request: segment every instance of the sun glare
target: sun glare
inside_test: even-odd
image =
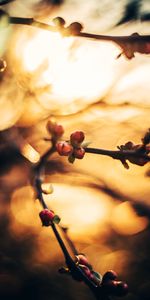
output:
[[[98,43],[94,41],[84,40],[73,37],[63,37],[58,33],[53,33],[42,30],[37,30],[33,35],[29,32],[24,31],[21,36],[17,36],[16,41],[17,45],[13,54],[16,58],[19,72],[18,75],[18,79],[22,85],[27,87],[35,93],[42,106],[47,109],[52,109],[53,103],[63,110],[63,113],[71,113],[83,107],[87,104],[97,100],[104,96],[113,83],[117,75],[118,70],[114,72],[116,64],[118,63],[115,59],[118,53],[117,47],[113,44],[104,42]],[[69,104],[73,104],[72,107],[63,106]]]

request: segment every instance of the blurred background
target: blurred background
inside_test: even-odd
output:
[[[76,130],[83,130],[92,147],[112,149],[130,140],[138,144],[150,125],[149,111],[150,107],[150,55],[143,55],[136,53],[135,58],[128,60],[122,56],[116,59],[121,49],[111,42],[96,41],[75,37],[65,37],[26,25],[10,25],[0,22],[0,163],[0,296],[2,300],[13,299],[17,300],[80,299],[92,300],[93,297],[88,289],[81,283],[75,282],[68,276],[58,274],[58,268],[64,264],[64,259],[50,228],[43,228],[39,219],[40,205],[34,199],[34,192],[30,185],[31,167],[49,147],[49,143],[43,139],[48,136],[46,125],[48,118],[53,118],[65,128],[64,138],[68,139],[70,133]],[[150,207],[150,187],[149,183],[150,169],[148,165],[141,167],[132,164],[129,170],[124,169],[121,163],[110,158],[87,154],[83,161],[76,160],[73,166],[69,164],[66,158],[61,158],[55,153],[47,164],[44,188],[52,182],[54,194],[45,196],[45,202],[61,216],[62,225],[69,227],[69,234],[79,251],[86,254],[94,268],[103,275],[110,268],[119,273],[119,278],[129,283],[129,293],[124,300],[149,300],[150,280],[150,263],[149,254],[150,248],[149,229]],[[114,35],[126,35],[134,33],[149,34],[150,16],[150,0],[100,0],[61,0],[42,0],[14,0],[0,7],[12,16],[33,17],[37,20],[51,24],[53,17],[62,16],[68,25],[77,20],[83,24],[85,32]]]

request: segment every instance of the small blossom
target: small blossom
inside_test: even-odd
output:
[[[77,131],[73,132],[70,136],[70,140],[72,145],[80,145],[83,141],[85,137],[84,132],[80,131]]]
[[[117,273],[115,271],[111,270],[107,271],[103,276],[102,282],[103,280],[103,282],[109,280],[115,280],[117,277]]]
[[[53,220],[55,215],[53,211],[48,209],[46,209],[42,210],[39,214],[40,218],[42,222],[42,225],[45,226],[49,226]]]
[[[77,263],[79,264],[88,266],[89,264],[87,259],[85,255],[83,254],[79,254],[75,257],[77,258]]]
[[[58,139],[64,134],[64,130],[63,126],[53,122],[49,120],[50,121],[48,121],[46,126],[48,131],[53,137],[53,138]]]
[[[57,125],[54,126],[53,133],[57,138],[60,138],[64,133],[64,129],[62,125],[55,124]]]
[[[85,153],[85,149],[81,147],[79,148],[75,148],[73,152],[75,158],[80,159],[82,159],[84,157]]]
[[[78,34],[82,31],[83,27],[81,24],[82,23],[76,22],[74,22],[70,24],[68,28],[70,33],[73,35],[77,35]]]
[[[56,145],[56,149],[59,154],[59,155],[64,156],[68,156],[72,153],[73,149],[73,148],[68,142],[62,141],[64,142],[58,142]]]
[[[65,20],[61,17],[57,17],[52,20],[53,24],[59,28],[62,28],[65,24]]]

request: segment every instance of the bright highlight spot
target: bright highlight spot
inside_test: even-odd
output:
[[[129,202],[125,202],[121,204],[116,206],[116,208],[114,208],[111,218],[111,224],[115,231],[116,230],[119,234],[126,235],[132,235],[142,231],[148,226],[148,220],[146,217],[142,217],[138,216],[132,207]]]
[[[37,163],[38,162],[40,158],[40,154],[29,144],[26,143],[21,150],[23,156],[27,158],[27,159],[33,163]]]
[[[114,44],[103,42],[99,43],[94,41],[83,40],[79,38],[71,37],[63,37],[58,33],[54,33],[42,30],[37,31],[30,28],[30,32],[26,30],[21,35],[17,36],[16,46],[12,54],[16,62],[17,66],[16,74],[21,85],[34,93],[37,103],[40,103],[43,108],[52,111],[50,112],[65,114],[74,113],[82,109],[93,102],[99,101],[106,93],[116,80],[119,70],[117,66],[119,62],[115,60],[119,49]]]
[[[54,193],[51,195],[44,195],[45,200],[48,205],[61,217],[61,223],[69,228],[69,233],[78,236],[86,234],[86,237],[92,236],[96,234],[97,232],[102,231],[102,228],[109,217],[110,210],[112,205],[109,197],[94,189],[86,187],[74,186],[67,185],[54,183],[53,185],[54,189]],[[43,184],[43,188],[47,188],[49,184]]]

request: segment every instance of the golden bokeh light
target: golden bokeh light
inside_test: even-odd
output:
[[[24,110],[30,110],[30,101],[33,95],[36,100],[34,104],[35,108],[33,108],[33,100],[31,104],[31,111],[34,111],[33,120],[35,117],[36,113],[38,118],[42,118],[42,113],[39,116],[35,106],[40,105],[43,112],[43,117],[45,117],[45,109],[54,114],[67,114],[74,113],[86,107],[90,104],[97,101],[104,96],[119,76],[120,70],[116,67],[121,63],[115,59],[118,53],[118,49],[114,44],[102,42],[100,43],[93,41],[83,40],[79,38],[71,37],[62,37],[59,33],[55,33],[33,28],[22,30],[21,35],[19,32],[12,40],[12,44],[15,40],[15,47],[10,52],[10,64],[14,69],[14,62],[17,67],[14,71],[19,84],[26,90],[30,91],[25,97],[24,102],[28,104],[28,108],[25,103]],[[29,124],[32,124],[31,114],[23,114],[23,121],[20,117],[19,126],[27,124],[25,117],[29,119]]]
[[[30,162],[35,163],[37,163],[39,161],[40,157],[40,155],[30,144],[26,143],[22,148],[21,151],[22,155],[27,158]]]
[[[86,187],[72,186],[64,184],[53,183],[54,193],[49,195],[44,195],[45,200],[49,208],[55,211],[56,214],[60,215],[61,219],[61,223],[69,228],[69,232],[75,237],[84,236],[85,234],[85,238],[91,237],[100,232],[104,230],[102,230],[109,218],[110,213],[113,205],[110,197],[94,189]],[[22,227],[26,227],[30,230],[40,231],[41,223],[38,215],[42,208],[38,201],[34,201],[34,190],[28,186],[17,189],[12,195],[11,204],[12,222],[18,223],[18,226]],[[49,188],[49,184],[43,184],[43,189]]]
[[[134,210],[129,202],[125,202],[121,204],[116,206],[113,211],[111,217],[111,224],[114,230],[120,234],[123,235],[131,235],[136,234],[146,229],[149,223],[148,219],[145,217],[141,217],[136,214],[135,210]]]
[[[35,201],[34,196],[34,192],[30,185],[25,187],[19,188],[13,193],[10,206],[12,217],[12,230],[13,228],[16,233],[18,226],[18,231],[22,229],[22,227],[25,227],[25,230],[33,231],[37,232],[40,231],[41,227],[40,218],[39,220],[38,214],[41,208],[38,201]]]
[[[95,236],[97,233],[101,232],[103,227],[105,227],[107,220],[108,220],[112,205],[111,198],[108,196],[94,189],[86,187],[74,186],[64,184],[60,184],[54,183],[53,185],[54,189],[54,193],[50,195],[46,195],[44,196],[47,203],[61,218],[61,223],[69,228],[70,234],[77,238],[86,236],[85,237],[86,240],[89,237]],[[43,188],[47,188],[49,184],[44,184]]]

